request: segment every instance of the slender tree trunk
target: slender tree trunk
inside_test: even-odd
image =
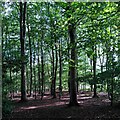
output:
[[[93,97],[96,97],[97,95],[96,88],[97,90],[96,81],[96,62],[97,61],[93,60],[93,73],[94,85],[94,93]]]
[[[27,23],[28,35],[29,43],[29,47],[30,53],[29,51],[30,55],[30,59],[29,57],[30,61],[30,95],[31,97],[32,85],[32,76],[33,78],[32,73],[32,47],[31,42],[30,31],[30,27],[29,23],[28,18],[29,17],[27,13]]]
[[[6,26],[5,39],[6,39],[5,44],[5,51],[6,49],[7,50],[8,42],[8,37],[7,39],[8,33],[8,28],[9,30],[8,26]],[[6,51],[6,52],[7,52],[7,51]]]
[[[112,77],[111,80],[112,78],[111,83],[111,106],[113,106],[114,101],[113,103],[114,99],[114,92],[113,94],[114,88],[114,68],[115,70],[114,63],[114,55],[115,49],[113,45],[113,49],[112,52],[113,50],[112,55],[112,69],[113,69],[112,73]]]
[[[110,53],[110,46],[108,46],[108,42],[106,42],[105,45],[106,49],[107,47],[106,58],[106,71],[110,70],[109,66],[110,64],[110,59],[109,61],[110,58],[109,53],[110,55],[109,51]],[[109,95],[110,89],[110,85],[108,77],[107,80],[107,87],[108,97]]]
[[[40,46],[39,41],[38,39],[38,59],[37,58],[38,66],[38,82],[39,86],[38,84],[39,90],[39,95],[41,92],[41,84],[40,81],[41,83],[40,76],[40,56],[39,55],[40,51],[40,47],[39,46]]]
[[[10,80],[12,83],[12,67],[10,62]],[[11,88],[10,93],[11,99],[13,99],[13,95],[12,94],[13,88],[11,84]]]
[[[36,50],[35,45],[35,40],[33,40],[34,51],[33,56],[33,68],[34,80],[34,95],[36,100],[36,67],[35,63],[36,59],[36,55],[35,48]]]
[[[68,75],[68,89],[70,95],[70,62],[69,62]],[[70,59],[70,50],[69,43],[70,45],[69,40],[69,38],[67,43],[68,49],[68,62]]]
[[[26,82],[27,80],[26,85],[27,87],[26,90],[27,95],[29,92],[29,74],[27,64],[26,67]]]
[[[54,61],[55,61],[54,58],[54,47],[52,42],[52,50],[51,63],[51,67],[52,65],[51,70],[51,77],[52,75],[51,84],[51,94],[53,97],[54,91],[54,76],[55,78],[54,73],[55,68]],[[50,26],[53,27],[53,20],[51,16],[50,12],[49,8],[50,10],[50,5],[49,2],[47,7],[48,15],[50,18]],[[51,40],[53,40],[53,33],[51,31]]]
[[[16,70],[16,75],[15,79],[18,80],[18,72]],[[17,94],[18,89],[15,91]],[[17,88],[17,85],[14,87]]]
[[[79,81],[77,80],[76,82],[77,86],[76,84],[77,88],[77,92],[79,92]]]
[[[103,73],[103,69],[104,65],[103,66],[104,62],[104,52],[103,52],[102,56],[100,52],[101,46],[102,45],[99,45],[98,52],[99,59],[101,67],[101,73]],[[102,93],[104,85],[104,81],[102,79],[101,83],[101,87],[100,85],[101,89],[102,90],[100,90]],[[102,58],[101,59],[101,57],[102,57]]]
[[[52,45],[52,71],[51,72],[52,78],[51,91],[51,95],[53,95],[54,83],[54,47]]]
[[[51,66],[52,66],[52,55],[51,52],[48,50],[48,53],[50,58],[50,61],[51,61]],[[49,71],[49,69],[48,69],[48,73],[50,78],[52,76],[52,71],[53,71],[52,67],[51,67],[51,70]],[[48,65],[50,64],[48,63]],[[49,66],[47,66],[49,68]],[[48,59],[47,59],[48,60]],[[51,71],[51,72],[50,72]]]
[[[110,69],[108,67],[109,61],[108,63],[109,57],[107,52],[106,54],[106,71]],[[108,80],[107,78],[107,93],[109,90],[108,84],[109,86],[108,81]]]
[[[59,40],[59,100],[61,98],[62,92],[62,77],[61,79],[62,75],[62,52],[61,54],[62,50],[61,52],[62,48],[62,43],[61,42],[63,41]]]
[[[92,47],[94,48],[92,48],[95,54],[94,56],[93,54],[93,74],[94,86],[94,93],[93,98],[98,97],[97,94],[97,87],[96,83],[97,85],[96,80],[96,46],[96,45]]]
[[[101,87],[101,93],[103,90],[103,86],[104,82],[102,82]],[[103,65],[101,65],[101,73],[103,73]]]
[[[52,83],[54,83],[53,87],[54,85],[53,92],[53,98],[56,98],[56,83],[57,71],[58,58],[57,46],[56,43],[57,45],[56,39],[55,37],[55,52],[56,62],[55,67],[54,78],[54,82]]]
[[[90,59],[91,71],[91,73],[93,73],[93,69],[92,68],[93,64],[91,63],[93,63],[92,59]],[[91,93],[93,90],[93,83],[90,83],[91,89]]]
[[[43,43],[44,35],[43,37],[43,32],[42,30],[42,34],[41,47],[41,64],[42,70],[41,71],[41,75],[42,79],[41,77],[42,81],[42,86],[41,97],[41,101],[43,99],[44,91],[44,60],[43,47]]]
[[[78,78],[78,71],[76,67],[76,90],[78,94],[79,90],[79,82],[77,78]],[[78,60],[77,49],[76,52],[76,62],[75,60],[77,67],[78,65]]]
[[[24,62],[25,54],[25,23],[26,9],[26,4],[28,3],[24,2],[23,5],[21,1],[20,4],[20,35],[21,49],[21,101],[26,101],[26,92],[25,77],[25,60]],[[24,5],[24,9],[23,11],[23,7]]]

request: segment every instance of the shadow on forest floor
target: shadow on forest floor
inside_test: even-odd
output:
[[[43,100],[40,100],[40,95],[39,97],[38,95],[36,100],[33,98],[29,98],[28,102],[22,103],[20,103],[18,98],[16,98],[13,100],[15,107],[14,105],[14,109],[10,117],[12,120],[15,120],[19,118],[25,119],[30,118],[34,119],[38,118],[43,120],[44,119],[54,119],[52,118],[59,120],[57,119],[66,118],[78,118],[85,119],[92,118],[90,119],[105,118],[120,118],[120,109],[114,108],[113,109],[110,105],[110,102],[107,97],[107,94],[101,93],[99,94],[99,98],[92,98],[92,93],[88,92],[84,93],[79,93],[77,96],[79,105],[81,106],[77,107],[67,107],[67,105],[69,102],[69,97],[68,93],[65,92],[60,100],[58,98],[54,99],[49,95],[44,96]]]

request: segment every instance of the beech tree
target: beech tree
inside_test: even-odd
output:
[[[26,30],[25,25],[26,11],[26,4],[28,3],[24,2],[25,3],[20,2],[20,35],[21,49],[21,101],[26,101],[26,92],[25,77],[25,28]]]

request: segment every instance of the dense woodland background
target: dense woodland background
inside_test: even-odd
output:
[[[119,103],[120,99],[120,32],[120,2],[75,2],[43,2],[39,3],[35,2],[27,2],[21,3],[9,2],[1,2],[2,14],[1,13],[2,21],[2,76],[3,108],[3,115],[8,114],[12,109],[10,101],[16,96],[21,96],[21,101],[27,101],[31,97],[37,98],[37,96],[40,96],[40,100],[44,99],[45,93],[49,93],[53,98],[57,98],[61,99],[63,92],[68,91],[70,98],[69,102],[69,106],[78,106],[77,95],[80,91],[91,91],[93,98],[97,98],[99,92],[107,93],[112,105]]]

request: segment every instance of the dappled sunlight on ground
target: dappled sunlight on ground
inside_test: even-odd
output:
[[[106,100],[102,100],[102,102],[110,103],[110,100],[108,99],[104,99]]]
[[[114,110],[115,112],[114,108],[113,111],[110,106],[110,101],[108,98],[106,93],[101,93],[97,95],[100,97],[96,98],[92,98],[93,94],[91,91],[91,93],[87,92],[78,93],[77,96],[77,98],[79,105],[78,107],[70,107],[66,106],[68,105],[70,100],[69,95],[69,93],[65,92],[61,98],[60,100],[59,98],[59,94],[57,94],[57,98],[55,99],[51,99],[53,98],[49,95],[51,94],[44,95],[43,100],[39,99],[42,97],[39,95],[36,100],[34,97],[28,97],[28,101],[24,103],[19,102],[20,98],[16,98],[12,101],[15,103],[15,107],[12,113],[11,117],[14,118],[44,118],[65,118],[69,119],[74,118],[88,118],[91,116],[95,117],[96,118],[101,118],[109,115],[114,116]],[[120,111],[116,110],[117,114],[115,116],[119,116],[119,112]]]
[[[91,99],[93,97],[81,97],[80,100],[84,100]]]
[[[22,107],[19,109],[23,110],[21,109],[25,110],[34,109],[39,108],[39,106],[31,106],[29,107]]]
[[[40,108],[51,107],[55,106],[64,105],[66,103],[64,102],[56,102],[54,103],[41,105],[37,106],[39,105],[36,106],[24,107],[19,108],[22,110],[27,110]]]
[[[47,103],[35,106],[23,107],[19,108],[22,110],[28,110],[40,108],[51,107],[55,106],[64,105],[69,103],[69,99],[71,98],[67,97],[64,97],[66,98],[60,98],[62,99],[58,101],[53,103],[50,103],[50,101]],[[82,98],[78,99],[78,103],[81,104],[85,103],[81,100],[85,100],[93,98],[91,97],[80,97]],[[50,98],[47,100],[52,100]],[[45,97],[43,98],[48,98],[46,97]],[[85,96],[85,95],[84,94],[84,96]]]
[[[28,97],[28,102],[24,105],[19,107],[15,110],[16,112],[30,110],[40,109],[50,107],[55,107],[63,105],[69,104],[69,99],[70,101],[69,94],[63,94],[65,95],[60,98],[62,99],[55,98],[57,99],[51,99],[53,98],[49,95],[51,94],[48,94],[44,96],[42,101],[41,99],[40,101],[40,95],[36,97],[38,98],[35,100],[34,97]],[[98,105],[102,103],[108,103],[111,102],[107,99],[100,100],[102,101],[97,103],[96,104],[96,99],[92,99],[92,94],[86,93],[80,93],[77,95],[78,103],[81,105],[90,106],[92,104]],[[13,100],[17,101],[21,99],[20,98],[16,98]],[[105,93],[100,93],[102,94],[98,94],[101,95],[105,95]]]

